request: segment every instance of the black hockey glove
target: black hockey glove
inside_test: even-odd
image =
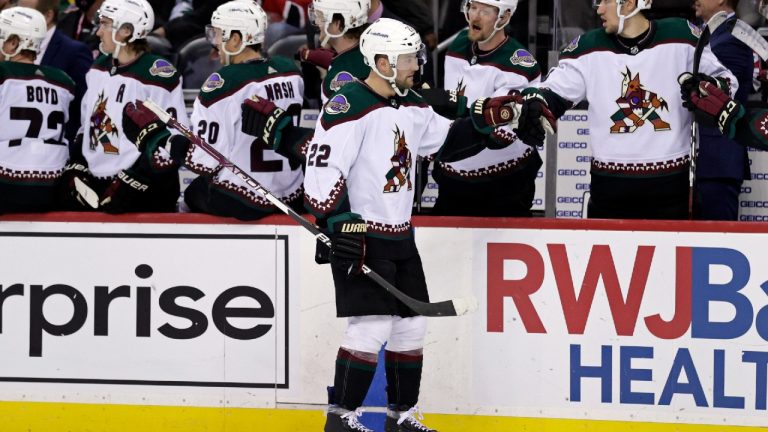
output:
[[[519,139],[529,146],[542,146],[546,137],[546,133],[553,134],[556,132],[556,120],[549,108],[546,100],[538,89],[529,88],[524,90],[522,94],[524,101],[522,104],[521,111],[517,125],[512,127]]]
[[[170,134],[165,124],[150,110],[137,100],[136,103],[128,102],[123,109],[122,123],[123,131],[128,139],[136,145],[140,153],[144,153],[149,146],[151,153],[157,147],[158,143],[161,139],[167,139]]]
[[[286,111],[278,107],[271,101],[254,96],[245,100],[241,106],[242,110],[242,132],[260,138],[270,149],[276,149],[280,142],[281,134],[281,130],[291,122],[291,115]]]
[[[350,277],[361,273],[364,262],[366,249],[365,236],[367,229],[366,223],[357,213],[343,213],[329,218],[327,223],[332,244],[329,257],[330,264],[342,269]]]
[[[92,188],[93,177],[83,161],[71,161],[65,167],[58,184],[58,196],[59,204],[62,210],[71,211],[88,211],[98,208],[99,202],[98,194]]]
[[[509,95],[490,98],[478,98],[472,105],[470,112],[470,116],[475,127],[479,132],[490,134],[495,127],[506,124],[515,122],[519,116],[520,110],[520,105],[523,100],[519,93],[514,93]]]
[[[427,104],[431,106],[436,113],[446,118],[453,119],[464,117],[467,111],[467,106],[468,102],[466,97],[459,95],[456,90],[432,89],[426,83],[417,91],[421,95]]]
[[[683,106],[690,111],[694,111],[695,108],[690,101],[690,94],[694,92],[698,92],[699,84],[703,82],[709,82],[725,92],[729,92],[729,85],[724,79],[717,78],[701,73],[694,74],[687,72],[683,72],[678,78],[681,90],[681,96],[683,100]]]
[[[706,81],[701,81],[697,91],[692,91],[689,95],[688,101],[693,108],[696,119],[703,124],[712,126],[716,125],[722,134],[729,138],[733,138],[735,134],[737,121],[745,115],[745,109],[740,103],[730,98],[728,94],[710,82]]]
[[[121,170],[107,188],[102,195],[100,203],[100,210],[112,214],[120,214],[132,211],[132,204],[137,200],[141,199],[146,194],[150,187],[148,179],[131,169]]]

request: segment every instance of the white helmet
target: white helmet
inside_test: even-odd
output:
[[[400,55],[407,54],[416,54],[419,67],[426,63],[426,50],[418,33],[410,26],[394,19],[380,18],[362,33],[359,48],[364,57],[365,63],[370,67],[381,77],[388,81],[398,95],[404,96],[408,93],[408,89],[403,91],[397,87],[395,80]],[[388,77],[383,75],[376,66],[376,55],[385,55],[388,59],[389,63],[393,70],[393,75]]]
[[[636,7],[631,13],[627,15],[622,15],[621,10],[622,6],[624,5],[626,0],[616,0],[616,8],[617,14],[619,21],[618,29],[616,33],[619,34],[623,32],[625,21],[641,12],[641,11],[646,9],[650,9],[653,0],[636,0]],[[599,7],[601,3],[606,0],[593,0],[593,5],[595,8]]]
[[[145,39],[154,27],[154,12],[150,4],[145,0],[105,0],[100,7],[97,13],[97,18],[107,18],[112,20],[112,38],[113,42],[116,46],[114,53],[111,53],[114,58],[117,58],[121,47],[138,39]],[[118,41],[116,37],[117,32],[125,25],[132,25],[132,36],[125,42]],[[104,52],[101,45],[100,50]]]
[[[223,53],[222,64],[229,64],[231,56],[239,55],[248,45],[263,44],[267,27],[267,16],[262,7],[253,1],[233,0],[221,5],[213,12],[210,25],[206,26],[206,36],[208,41]],[[243,42],[235,52],[229,52],[224,46],[231,37],[233,31],[239,32]],[[217,28],[221,33],[217,33]]]
[[[309,8],[309,14],[310,22],[319,27],[321,21],[326,35],[321,45],[325,46],[330,38],[337,38],[343,36],[349,28],[356,28],[365,25],[368,20],[368,13],[371,6],[371,0],[313,0]],[[328,29],[334,14],[338,14],[342,16],[344,20],[344,29],[338,34],[329,34]]]
[[[498,13],[496,21],[494,24],[494,29],[490,36],[480,43],[484,43],[493,38],[496,33],[501,30],[509,23],[509,19],[504,22],[503,18],[507,10],[510,12],[509,16],[511,17],[515,12],[518,4],[518,0],[463,0],[461,6],[461,11],[464,15],[467,22],[470,22],[469,14],[470,8],[473,2],[481,3],[487,5],[496,7],[498,9]]]
[[[47,24],[43,15],[37,10],[25,7],[14,7],[0,11],[0,50],[5,57],[6,61],[20,53],[23,50],[29,50],[39,52],[41,42],[45,38],[47,30]],[[14,35],[19,38],[19,45],[14,53],[6,53],[2,50],[2,46],[7,39]]]

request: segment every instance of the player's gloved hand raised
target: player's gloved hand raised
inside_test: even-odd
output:
[[[171,135],[164,123],[150,110],[137,100],[136,102],[129,102],[123,107],[122,125],[123,131],[128,139],[136,145],[140,152],[144,152],[147,147],[148,143],[154,142],[162,135]]]
[[[331,49],[323,48],[310,49],[306,47],[300,48],[295,57],[299,61],[311,64],[319,67],[328,70],[332,61],[336,55],[336,52]]]
[[[434,89],[424,82],[417,91],[423,98],[426,103],[431,106],[436,113],[446,118],[453,119],[464,117],[467,111],[467,98],[458,94],[457,90]]]
[[[364,262],[366,249],[365,236],[367,230],[366,223],[358,214],[349,212],[340,214],[329,218],[327,223],[332,244],[331,246],[329,258],[331,264],[341,269],[349,276],[357,275],[361,273]]]
[[[556,120],[549,108],[545,99],[538,89],[525,89],[522,94],[524,101],[522,105],[518,123],[513,129],[521,141],[530,146],[539,146],[543,145],[547,133],[552,134],[556,133]]]
[[[695,118],[703,124],[712,125],[716,125],[722,134],[730,138],[735,135],[736,125],[737,121],[745,115],[745,110],[741,104],[734,100],[725,92],[710,82],[706,81],[701,81],[697,91],[691,92],[688,96],[689,103],[693,107]]]
[[[470,116],[475,127],[479,131],[485,133],[491,133],[495,127],[506,124],[514,124],[518,119],[520,112],[520,105],[523,100],[519,93],[514,93],[509,95],[490,98],[478,98],[472,105],[470,109]]]
[[[99,203],[102,211],[113,214],[121,214],[130,211],[136,201],[140,199],[146,194],[150,187],[148,179],[131,169],[127,169],[120,171],[104,192]]]
[[[254,96],[245,100],[241,106],[242,112],[242,121],[241,128],[242,132],[260,138],[270,149],[276,149],[279,144],[281,135],[281,130],[291,122],[291,115],[286,111],[278,107],[272,102],[267,99],[265,99]]]

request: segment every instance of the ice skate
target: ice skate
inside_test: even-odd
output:
[[[366,427],[359,421],[359,418],[362,414],[363,410],[359,408],[354,411],[349,411],[339,407],[332,407],[328,410],[324,432],[374,432],[373,430]]]
[[[421,423],[424,417],[418,407],[413,407],[406,411],[399,411],[388,409],[385,425],[385,432],[437,432],[437,430],[428,427]]]

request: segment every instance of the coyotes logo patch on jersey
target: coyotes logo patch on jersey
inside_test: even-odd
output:
[[[386,175],[387,182],[383,190],[384,193],[388,193],[399,192],[402,186],[407,185],[407,190],[412,190],[412,183],[409,175],[412,164],[412,157],[406,141],[404,133],[396,126],[394,142],[394,155],[389,159],[393,166]]]
[[[651,124],[655,131],[665,131],[670,130],[670,124],[661,119],[659,112],[663,110],[668,110],[668,105],[665,100],[656,93],[646,90],[641,82],[639,72],[633,76],[628,66],[623,74],[621,97],[615,100],[619,108],[611,117],[613,124],[610,129],[610,133],[632,133],[647,123]]]
[[[90,150],[95,150],[99,143],[103,148],[104,153],[109,154],[119,154],[119,150],[109,138],[118,136],[118,129],[106,111],[107,103],[108,99],[104,97],[104,93],[101,92],[92,112],[90,120],[90,141],[89,146]]]

